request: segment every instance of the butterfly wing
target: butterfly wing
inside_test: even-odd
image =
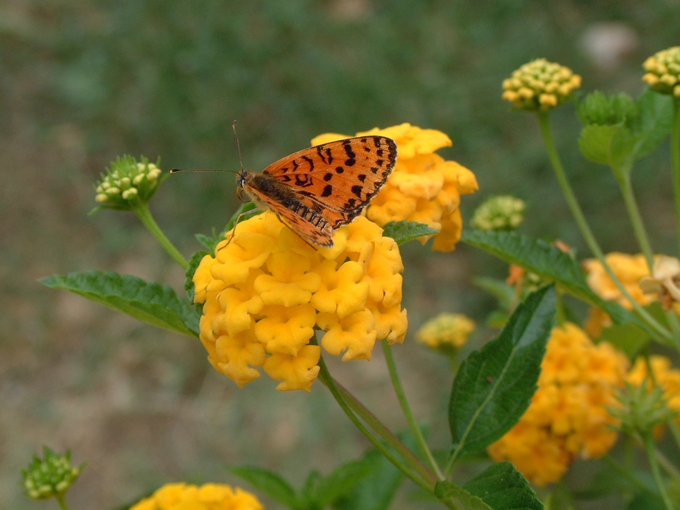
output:
[[[343,214],[329,218],[334,229],[353,220],[366,206],[384,184],[395,165],[397,156],[397,145],[392,139],[382,136],[371,135],[340,140],[312,147],[292,154],[268,166],[263,172],[300,194],[305,196],[329,209]]]
[[[328,247],[333,246],[332,236],[335,228],[333,224],[343,220],[344,213],[328,209],[310,197],[296,192],[269,175],[263,174],[248,174],[244,188],[246,192],[257,204],[262,209],[269,209],[276,213],[280,220],[310,243]]]

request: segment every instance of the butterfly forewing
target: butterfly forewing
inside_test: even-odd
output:
[[[385,182],[395,165],[397,152],[395,141],[386,137],[373,135],[346,139],[327,143],[297,152],[272,164],[263,171],[302,194],[309,196],[338,211],[362,210]]]

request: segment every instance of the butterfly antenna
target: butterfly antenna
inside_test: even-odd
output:
[[[240,143],[237,132],[237,122],[235,119],[232,124],[232,126],[236,139],[239,158],[241,169],[243,172],[243,167],[242,158],[241,154]]]

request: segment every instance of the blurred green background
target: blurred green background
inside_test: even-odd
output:
[[[500,98],[500,82],[521,64],[540,56],[567,66],[584,77],[584,90],[624,91],[636,95],[643,89],[641,63],[649,54],[680,43],[680,3],[676,0],[586,2],[345,0],[228,1],[124,0],[113,2],[74,0],[4,0],[0,5],[0,508],[33,509],[41,505],[21,497],[18,472],[44,444],[56,449],[73,448],[75,461],[89,463],[70,498],[73,508],[115,508],[169,481],[237,481],[224,473],[223,466],[247,463],[271,468],[299,486],[311,468],[326,473],[342,462],[358,457],[366,447],[319,383],[310,394],[278,393],[266,376],[241,390],[211,370],[198,341],[153,329],[76,296],[43,288],[36,280],[50,274],[91,269],[116,270],[182,288],[183,274],[131,215],[106,211],[87,217],[94,204],[93,183],[112,159],[124,153],[162,159],[163,167],[238,169],[238,158],[230,122],[238,118],[245,167],[255,170],[309,144],[310,138],[327,131],[347,133],[406,122],[447,132],[455,145],[439,153],[474,170],[482,189],[462,201],[465,218],[489,194],[510,193],[529,201],[530,209],[523,232],[545,238],[560,238],[587,255],[549,167],[534,117],[514,112]],[[432,254],[415,244],[405,247],[405,307],[409,309],[410,335],[395,353],[417,416],[430,424],[433,445],[446,445],[445,404],[452,379],[446,361],[414,344],[413,335],[424,319],[441,311],[465,312],[481,323],[494,302],[473,287],[472,274],[505,275],[505,266],[464,245],[451,254]],[[232,175],[187,173],[167,180],[151,203],[158,222],[186,256],[199,247],[192,234],[221,227],[237,206]],[[576,150],[578,126],[571,103],[554,112],[553,124],[563,158],[585,210],[606,250],[637,251],[612,175],[585,161]],[[638,164],[633,182],[657,252],[672,252],[674,227],[667,148],[662,148]],[[396,430],[404,427],[378,348],[373,362],[331,363],[332,372]],[[412,486],[406,486],[394,508],[412,508]],[[477,345],[489,336],[481,330],[472,343]]]

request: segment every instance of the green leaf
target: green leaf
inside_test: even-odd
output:
[[[638,327],[632,324],[614,325],[603,330],[598,341],[607,341],[622,351],[632,360],[648,345],[651,339],[649,335]]]
[[[338,499],[332,507],[336,510],[388,510],[404,477],[405,476],[379,452],[371,449],[360,459],[371,467],[370,473],[358,483],[350,493]],[[413,441],[399,433],[400,438],[412,449],[416,447]]]
[[[384,236],[393,238],[399,246],[408,242],[419,238],[423,236],[438,234],[440,232],[424,224],[406,221],[401,221],[397,222],[390,222],[383,227],[384,231]]]
[[[639,114],[632,126],[632,130],[638,137],[635,150],[635,158],[638,159],[653,151],[670,134],[672,126],[673,109],[671,96],[657,93],[648,88],[638,97],[637,106]]]
[[[471,494],[467,491],[451,482],[447,481],[438,481],[435,487],[435,494],[439,499],[440,501],[454,499],[458,501],[468,510],[494,510],[489,506],[480,498]]]
[[[299,500],[295,493],[294,489],[281,477],[277,474],[267,470],[258,467],[248,466],[235,466],[227,469],[228,471],[245,480],[255,487],[259,491],[281,504],[289,508],[298,508],[300,504]]]
[[[449,406],[449,423],[454,445],[462,452],[482,450],[501,437],[517,422],[528,407],[535,391],[546,344],[554,326],[556,315],[556,298],[554,286],[547,286],[533,293],[515,310],[499,337],[485,345],[481,350],[473,352],[461,365],[455,380]]]
[[[630,312],[616,303],[604,300],[597,295],[588,287],[582,270],[579,264],[571,255],[566,253],[542,240],[538,240],[512,232],[485,231],[472,229],[465,229],[462,236],[462,240],[504,260],[509,263],[518,265],[529,271],[537,274],[543,279],[555,282],[560,289],[594,306],[598,306],[608,313],[615,324],[621,324],[632,323],[649,333],[647,325]]]
[[[348,496],[362,480],[374,471],[375,467],[375,463],[364,458],[359,460],[353,461],[340,466],[327,476],[320,479],[316,485],[311,499],[316,503],[319,508],[326,508],[342,498]]]
[[[543,504],[539,501],[525,478],[508,462],[493,464],[479,475],[465,484],[463,488],[471,494],[480,498],[493,510],[540,510],[544,508]]]
[[[656,93],[647,88],[638,98],[633,109],[627,101],[622,101],[624,95],[606,96],[599,91],[588,96],[581,106],[581,118],[587,123],[582,130],[578,143],[581,151],[586,158],[593,162],[609,166],[616,171],[630,171],[634,162],[654,150],[669,134],[672,126],[672,99],[666,95]]]
[[[89,271],[85,273],[71,273],[67,275],[56,275],[39,279],[41,283],[51,288],[66,290],[125,313],[142,321],[159,327],[194,337],[199,335],[198,317],[193,307],[186,301],[178,297],[173,289],[167,286],[162,286],[154,282],[147,282],[137,277],[129,275],[120,275],[114,272]]]
[[[194,289],[193,277],[196,270],[205,256],[211,254],[207,252],[202,250],[200,251],[194,252],[189,260],[188,266],[185,272],[185,283],[184,287],[187,294],[187,298],[191,304],[193,303],[195,294]]]
[[[636,141],[631,133],[626,127],[621,124],[613,125],[600,125],[592,124],[584,127],[581,132],[581,135],[578,141],[579,148],[586,159],[596,163],[606,165],[618,169],[624,165],[634,149]]]

